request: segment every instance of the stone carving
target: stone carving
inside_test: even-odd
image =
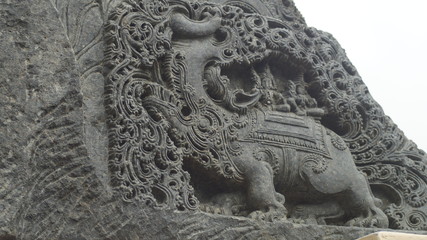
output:
[[[358,225],[357,211],[349,213],[335,195],[326,195],[322,198],[305,198],[293,188],[287,191],[278,187],[284,184],[310,188],[309,179],[301,180],[300,172],[292,170],[302,168],[315,177],[332,171],[337,161],[325,149],[346,155],[348,145],[357,167],[365,173],[375,197],[382,200],[382,209],[390,221],[390,227],[402,229],[425,229],[427,207],[425,203],[426,157],[382,112],[379,106],[366,92],[366,88],[338,45],[329,34],[307,27],[291,0],[194,0],[192,5],[179,1],[168,1],[164,9],[154,1],[107,0],[36,0],[32,1],[3,1],[0,5],[0,97],[0,239],[136,239],[141,235],[145,239],[330,239],[355,239],[378,230],[374,228],[344,227],[335,225]],[[221,7],[227,5],[242,9],[245,18],[258,14],[281,24],[267,29],[287,27],[293,38],[300,35],[314,43],[303,47],[305,53],[310,52],[319,57],[316,69],[323,73],[315,79],[303,64],[296,64],[291,54],[269,57],[244,65],[239,61],[219,66],[208,64],[203,70],[203,91],[197,91],[190,99],[205,98],[210,108],[204,108],[197,102],[198,114],[192,113],[193,103],[183,98],[181,82],[190,71],[182,42],[188,35],[177,35],[170,25],[173,12],[187,15],[196,22],[204,22],[190,10],[197,1],[202,8],[206,6]],[[215,163],[241,156],[271,168],[276,199],[278,203],[286,207],[288,220],[272,223],[247,218],[281,218],[280,211],[269,216],[249,205],[244,191],[246,180],[226,171],[228,162]],[[291,134],[265,134],[259,132],[270,128],[285,124]],[[122,31],[130,30],[150,40],[129,43]],[[295,118],[302,124],[270,123],[271,117],[283,119]],[[170,107],[173,114],[182,114],[185,123],[177,123],[164,111]],[[165,35],[165,52],[152,46]],[[138,17],[141,23],[130,28],[126,21]],[[210,137],[217,140],[215,147],[206,147],[206,140]],[[269,123],[262,129],[249,129],[267,119]],[[256,103],[243,108],[241,104],[251,100],[251,94]],[[245,79],[260,83],[252,90]],[[222,33],[214,31],[215,40],[224,39]],[[325,141],[316,134],[326,131]],[[212,161],[203,166],[197,159]],[[351,118],[357,110],[361,118]],[[104,96],[109,104],[105,113]],[[116,7],[126,1],[127,7]],[[215,14],[208,13],[206,22]],[[228,28],[220,21],[221,29]],[[218,129],[225,134],[218,137]],[[225,151],[229,156],[218,156]],[[216,79],[225,81],[219,85]],[[148,45],[138,47],[141,42]]]
[[[356,70],[330,35],[305,26],[299,17],[281,10],[264,17],[251,4],[238,1],[220,4],[179,1],[128,1],[117,7],[111,14],[105,29],[106,49],[106,101],[110,130],[110,170],[113,175],[113,184],[122,194],[125,201],[139,201],[157,208],[197,209],[199,205],[218,205],[218,212],[269,220],[283,219],[288,215],[294,219],[301,218],[307,222],[355,225],[369,227],[388,227],[388,217],[393,227],[408,229],[425,229],[426,212],[411,210],[424,207],[426,195],[424,178],[415,173],[425,172],[424,153],[416,149],[384,116],[380,107],[372,101]],[[397,195],[403,199],[381,195],[387,202],[385,213],[380,209],[381,201],[373,196],[365,176],[358,171],[354,163],[358,164],[371,184],[378,184],[381,193],[385,185],[391,189],[388,193]],[[402,155],[393,155],[403,142],[408,150],[402,163]],[[265,3],[269,10],[272,4]]]

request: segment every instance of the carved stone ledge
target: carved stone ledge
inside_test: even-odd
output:
[[[139,234],[143,234],[148,239],[252,239],[308,240],[353,240],[380,231],[386,231],[390,232],[390,229],[380,229],[323,225],[298,224],[287,222],[276,222],[274,223],[262,222],[242,217],[232,217],[216,214],[196,213],[169,211],[160,211],[144,210],[140,217],[132,219],[132,222],[112,236],[121,239],[128,235],[130,230]],[[149,219],[153,222],[159,223],[157,225],[149,224],[143,224]],[[408,233],[408,231],[399,231],[393,230],[394,233]],[[427,234],[427,232],[420,231],[412,233],[419,234]],[[159,225],[164,226],[159,229]],[[143,225],[145,229],[141,227]]]

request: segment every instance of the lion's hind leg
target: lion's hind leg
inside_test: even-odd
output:
[[[284,197],[275,191],[273,180],[273,171],[271,167],[268,163],[262,161],[258,161],[251,158],[245,159],[240,158],[234,161],[237,166],[242,173],[245,179],[246,195],[248,208],[252,211],[249,215],[249,217],[262,220],[271,221],[286,219],[287,211],[283,204],[284,202]]]
[[[351,187],[350,191],[346,198],[347,205],[346,208],[350,209],[350,213],[354,213],[353,216],[354,218],[348,221],[345,225],[365,227],[370,227],[387,228],[389,224],[388,218],[382,210],[378,206],[378,199],[375,198],[370,190],[368,183],[365,177],[362,173],[359,173],[354,183]]]
[[[296,205],[292,210],[290,214],[291,220],[297,223],[315,224],[326,225],[329,221],[333,221],[336,219],[342,219],[345,213],[341,206],[337,202],[333,201],[328,201],[328,202],[313,204],[304,204]]]

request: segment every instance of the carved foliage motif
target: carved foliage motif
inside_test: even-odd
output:
[[[156,59],[166,54],[171,44],[171,29],[163,25],[168,11],[168,3],[164,1],[154,1],[147,4],[132,2],[120,6],[111,13],[109,22],[106,27],[106,39],[108,46],[105,54],[107,59],[106,64],[112,68],[107,77],[106,92],[106,98],[107,109],[112,116],[109,120],[110,132],[114,137],[110,139],[110,168],[113,174],[113,185],[119,188],[125,201],[130,201],[137,199],[155,207],[175,207],[179,209],[196,209],[197,201],[193,195],[193,190],[189,183],[189,174],[182,170],[183,154],[182,150],[176,146],[168,132],[173,132],[164,114],[153,107],[144,107],[143,98],[156,95],[156,99],[163,100],[165,104],[176,104],[175,95],[158,84],[152,82],[153,76],[145,74],[142,67],[155,65]]]
[[[263,1],[269,9],[280,9],[273,16],[282,20],[264,17],[253,12],[256,8],[242,9],[236,0],[226,5],[180,1],[146,1],[128,0],[111,13],[105,31],[107,47],[105,54],[107,67],[106,102],[110,117],[110,166],[116,186],[120,189],[125,200],[137,199],[158,207],[174,206],[180,209],[197,209],[197,201],[187,172],[182,169],[183,162],[187,160],[197,161],[203,167],[214,170],[224,177],[238,181],[242,178],[230,157],[242,155],[240,146],[235,141],[239,131],[251,122],[245,113],[261,103],[264,107],[308,115],[313,107],[321,108],[324,112],[321,122],[342,137],[346,144],[338,137],[331,136],[333,145],[340,150],[349,147],[359,168],[367,174],[370,183],[389,187],[402,199],[388,206],[386,212],[396,228],[411,229],[424,229],[427,221],[425,204],[427,175],[425,153],[417,149],[415,144],[407,140],[402,133],[383,112],[381,108],[372,98],[357,72],[339,45],[331,35],[306,26],[299,15],[286,12],[294,3],[283,0],[283,8],[271,5],[267,0]],[[212,43],[217,49],[214,62],[205,68],[203,83],[189,82],[191,71],[185,61],[188,57],[173,40],[186,32],[172,31],[180,27],[175,24],[183,15],[192,21],[217,20],[219,28]],[[279,93],[276,87],[267,82],[269,70],[258,71],[251,68],[250,79],[252,90],[245,91],[233,85],[222,70],[235,64],[250,66],[267,58],[278,58],[287,63],[295,74],[294,82],[286,85],[302,89],[297,93],[288,87],[285,92]],[[323,161],[314,156],[307,161],[313,165],[313,171],[324,172]],[[198,91],[205,91],[209,98],[199,97]],[[179,124],[183,129],[175,129]]]
[[[426,221],[427,219],[427,215],[424,211],[418,210],[413,210],[424,206],[427,202],[426,186],[423,180],[414,172],[404,167],[387,164],[379,164],[377,165],[361,167],[360,169],[367,175],[369,181],[373,184],[385,184],[394,190],[392,192],[397,192],[401,193],[388,198],[393,202],[385,209],[385,211],[392,221],[391,223],[394,228],[411,230],[412,229],[427,229]]]

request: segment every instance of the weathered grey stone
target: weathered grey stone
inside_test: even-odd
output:
[[[200,14],[207,1],[192,5],[184,1],[127,1],[101,0],[97,1],[36,0],[32,1],[2,1],[0,8],[0,239],[308,239],[356,239],[379,229],[336,226],[342,224],[385,227],[388,217],[392,229],[427,230],[425,154],[403,135],[371,97],[357,72],[332,36],[307,26],[291,1],[211,1],[211,8]],[[202,35],[221,43],[231,36],[244,43],[228,50],[245,49],[250,51],[231,56],[227,51],[216,60],[224,64],[205,66],[199,64],[211,46]],[[202,96],[204,100],[233,96],[243,101],[215,101],[207,118],[187,111],[201,109],[202,102],[190,102]],[[226,35],[217,29],[234,31],[236,18],[223,12],[227,3],[230,11],[239,11],[243,24],[256,24],[239,35]],[[280,34],[289,34],[284,46],[268,45],[266,49],[277,51],[278,56],[267,56],[263,45],[276,29],[284,29]],[[237,131],[224,136],[222,145],[204,141],[206,134],[213,136],[233,120]],[[173,113],[177,108],[186,116],[199,117],[198,121],[185,125],[174,120]],[[180,89],[182,81],[190,81],[195,72],[205,76],[205,87],[197,89],[197,81]],[[135,91],[131,93],[116,91],[129,73]],[[126,45],[126,29],[133,31],[145,45]],[[192,134],[188,125],[203,137],[191,142],[181,136]],[[164,28],[154,30],[158,37],[145,42],[151,27],[163,24]],[[162,138],[157,142],[143,143],[155,130]],[[148,125],[153,127],[145,138],[135,139]],[[203,165],[202,159],[208,156],[219,162]],[[295,186],[305,189],[314,186],[315,191],[303,194]],[[287,128],[288,134],[271,135],[271,130],[279,131]],[[214,82],[226,75],[232,84]],[[367,175],[370,187],[357,171],[356,167]],[[119,46],[136,51],[122,55]],[[307,169],[291,171],[294,165],[306,165]],[[237,122],[249,115],[256,117],[247,122]],[[141,120],[127,114],[128,109],[133,114],[141,113]],[[144,149],[141,156],[133,155],[138,148]],[[264,27],[256,26],[266,19],[270,22]],[[163,48],[151,48],[158,42],[164,43]],[[312,197],[311,193],[323,194],[321,199]],[[241,137],[250,132],[251,142]],[[122,108],[121,100],[133,108]],[[169,101],[176,105],[154,105]],[[129,28],[134,18],[139,25]],[[124,144],[130,148],[119,149],[117,144]],[[309,200],[320,204],[306,206]],[[119,22],[120,16],[132,21]],[[193,148],[198,140],[203,147]],[[251,60],[246,64],[239,56]],[[297,185],[285,186],[291,180]],[[308,134],[304,129],[317,129]],[[324,146],[315,151],[315,144]],[[151,175],[143,167],[150,167]],[[128,17],[134,8],[134,17]],[[246,77],[253,78],[249,85]],[[257,128],[249,131],[245,126]],[[192,96],[191,87],[197,90]]]

